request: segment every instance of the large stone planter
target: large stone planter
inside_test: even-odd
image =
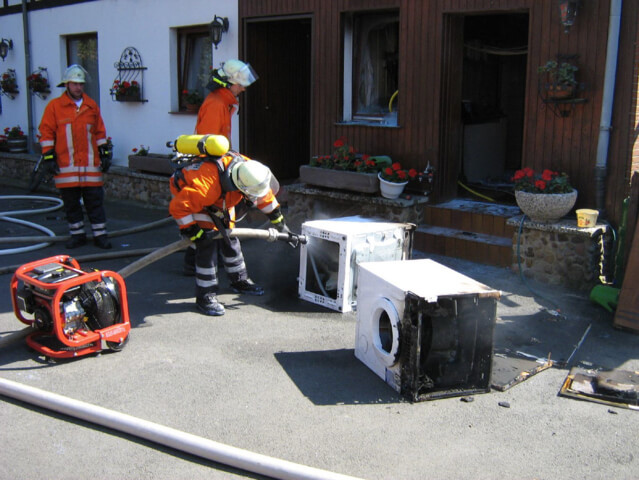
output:
[[[129,155],[128,157],[130,169],[142,172],[171,175],[173,173],[174,169],[171,163],[172,155],[151,153],[147,155]]]
[[[574,206],[576,201],[578,192],[574,188],[572,192],[563,194],[551,194],[533,193],[521,191],[515,191],[515,196],[517,204],[524,214],[528,216],[533,221],[540,223],[554,223],[569,213]]]
[[[363,193],[377,193],[379,190],[379,182],[377,174],[328,169],[326,168],[312,167],[308,165],[302,165],[300,168],[300,181],[307,184],[318,186]]]

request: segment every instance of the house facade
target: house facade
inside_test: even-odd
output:
[[[592,0],[576,2],[553,0],[367,0],[321,0],[275,1],[239,0],[240,52],[260,71],[268,70],[267,79],[249,93],[245,125],[244,149],[256,151],[273,163],[307,163],[307,157],[281,157],[269,143],[273,137],[289,147],[300,134],[288,137],[285,130],[307,127],[310,156],[330,154],[334,140],[343,137],[361,153],[390,156],[404,166],[424,170],[428,164],[435,168],[434,202],[455,198],[462,193],[460,182],[476,188],[497,187],[523,166],[567,172],[579,195],[576,207],[598,208],[614,221],[619,219],[622,201],[628,194],[631,173],[639,168],[639,152],[636,141],[638,72],[638,2],[611,0]],[[548,98],[548,79],[537,69],[551,60],[576,65],[577,90],[570,100],[555,100]],[[279,115],[276,108],[267,108],[278,99],[273,86],[285,84],[295,102],[300,89],[308,91],[306,117]],[[577,5],[576,17],[562,20],[560,6]],[[251,137],[264,124],[273,130],[265,139]]]
[[[3,38],[12,40],[12,47],[0,65],[0,72],[15,71],[19,93],[12,98],[1,95],[0,128],[20,125],[34,146],[37,141],[37,129],[47,102],[63,92],[57,86],[67,65],[78,62],[88,70],[90,78],[85,91],[98,102],[110,137],[114,145],[114,164],[126,166],[133,149],[148,147],[151,152],[170,154],[165,142],[175,140],[179,135],[194,133],[197,112],[187,111],[183,90],[204,92],[210,67],[230,58],[237,58],[239,37],[237,3],[233,1],[190,0],[179,4],[169,0],[62,0],[26,1],[23,7],[21,0],[4,0],[0,10],[0,31]],[[49,80],[51,93],[45,98],[29,92],[27,78],[32,74],[44,71]],[[140,88],[140,98],[117,97],[110,92],[116,80],[122,82],[137,82]],[[215,49],[209,41],[209,26],[216,16],[227,19],[229,27]],[[239,144],[239,128],[236,117],[232,143]]]
[[[195,114],[187,111],[182,91],[204,90],[206,70],[228,58],[240,58],[252,64],[260,78],[244,95],[231,142],[244,153],[270,164],[280,179],[295,179],[300,166],[306,164],[311,156],[331,153],[335,139],[343,137],[361,153],[389,156],[406,167],[423,170],[429,165],[436,170],[432,203],[463,196],[465,186],[500,200],[513,172],[523,166],[567,172],[579,195],[576,207],[599,208],[615,226],[620,217],[622,200],[627,196],[631,174],[639,168],[639,150],[637,146],[638,2],[627,0],[585,0],[578,2],[551,0],[266,0],[209,1],[190,0],[179,5],[169,0],[50,0],[34,1],[4,0],[0,10],[0,33],[13,42],[0,68],[15,71],[20,94],[1,97],[0,127],[21,125],[34,144],[40,117],[48,99],[29,93],[26,78],[44,68],[56,96],[60,90],[55,87],[68,63],[85,63],[92,77],[90,93],[96,96],[114,146],[115,163],[124,166],[132,149],[146,146],[153,152],[168,153],[165,143],[194,129]],[[548,95],[548,78],[537,70],[551,60],[576,65],[576,92],[567,100],[552,100]],[[115,80],[136,79],[141,85],[140,101],[119,101],[111,92]],[[228,19],[229,27],[215,48],[208,39],[208,27],[216,16]],[[562,18],[560,4],[577,5],[576,16]]]

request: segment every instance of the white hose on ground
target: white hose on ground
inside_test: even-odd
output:
[[[209,460],[252,472],[278,479],[295,480],[311,479],[322,480],[355,480],[355,478],[263,455],[220,443],[135,417],[8,380],[0,378],[0,394],[63,414],[132,435]]]
[[[55,237],[55,233],[49,229],[41,225],[28,221],[6,216],[0,216],[0,221],[5,221],[18,224],[39,230],[49,235],[49,237],[44,238],[51,238]],[[7,255],[17,253],[22,253],[46,247],[52,243],[50,242],[44,242],[28,246],[5,249],[0,249],[0,255]]]
[[[5,221],[18,224],[39,230],[49,235],[49,237],[44,237],[44,242],[29,246],[0,250],[0,255],[5,255],[17,253],[21,253],[43,248],[51,244],[48,239],[55,237],[55,233],[49,229],[41,225],[12,217],[11,215],[27,215],[39,213],[46,213],[60,209],[63,205],[62,200],[56,197],[36,196],[12,195],[8,196],[0,196],[0,200],[37,200],[54,202],[53,206],[42,208],[10,211],[0,212],[0,221]],[[37,237],[41,240],[37,240],[41,241],[43,237]],[[34,240],[27,240],[30,242]]]

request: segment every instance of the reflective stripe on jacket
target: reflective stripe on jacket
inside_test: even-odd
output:
[[[103,180],[97,146],[107,143],[106,130],[97,103],[84,93],[83,101],[79,109],[65,91],[61,96],[51,100],[46,107],[39,127],[41,148],[44,153],[54,146],[60,171],[54,178],[56,188],[95,186],[103,186]]]
[[[171,193],[173,197],[169,205],[169,212],[176,221],[180,229],[186,228],[196,223],[202,228],[209,229],[217,229],[205,207],[216,207],[215,209],[227,214],[230,219],[229,228],[234,228],[235,212],[234,207],[240,203],[244,197],[240,191],[236,190],[223,193],[220,181],[218,165],[215,161],[206,160],[185,166],[182,170],[183,181],[179,181],[179,189],[175,186],[174,177],[171,178],[170,185]],[[256,205],[263,213],[268,214],[280,205],[272,191],[256,201]],[[225,170],[233,160],[233,155],[226,155],[216,161],[222,163]],[[250,159],[240,155],[245,161]]]
[[[209,134],[224,135],[231,143],[231,117],[238,103],[237,99],[228,88],[219,88],[208,94],[198,112],[198,117],[195,129],[196,134]]]

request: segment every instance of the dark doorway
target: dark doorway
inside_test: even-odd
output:
[[[251,20],[246,23],[245,57],[260,77],[245,93],[244,113],[240,112],[242,133],[241,150],[250,157],[261,161],[268,165],[282,183],[298,178],[300,165],[308,163],[310,156],[310,93],[311,71],[311,18],[295,18],[274,20]]]
[[[497,195],[501,187],[507,190],[513,173],[521,164],[523,138],[529,17],[527,13],[504,14],[466,16],[464,23],[464,50],[462,92],[462,120],[463,126],[462,169],[460,180],[471,186],[489,190],[494,189]]]

